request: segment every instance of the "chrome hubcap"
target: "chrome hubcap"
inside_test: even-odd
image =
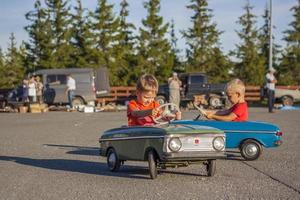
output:
[[[257,154],[258,150],[257,146],[253,144],[249,144],[249,146],[248,144],[245,150],[245,153],[250,156],[253,156]]]
[[[116,157],[114,153],[111,153],[109,156],[108,160],[109,164],[110,168],[111,167],[115,166],[116,161]]]

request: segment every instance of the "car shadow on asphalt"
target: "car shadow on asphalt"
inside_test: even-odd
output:
[[[240,151],[228,150],[226,150],[226,158],[223,159],[228,160],[233,160],[240,161],[244,161],[244,159],[241,155]]]
[[[17,163],[23,165],[31,166],[45,169],[65,171],[74,172],[97,175],[117,177],[127,178],[142,179],[148,179],[151,177],[145,177],[149,175],[148,168],[144,167],[140,167],[138,166],[133,168],[129,166],[130,167],[125,167],[118,172],[110,172],[107,167],[107,164],[102,162],[95,162],[79,160],[57,159],[38,159],[22,157],[8,156],[0,156],[0,161],[8,161]]]
[[[50,147],[54,147],[62,149],[67,150],[67,154],[84,155],[95,156],[99,156],[100,154],[100,148],[98,147],[87,147],[83,146],[67,145],[48,144],[47,144],[42,144],[45,146]]]

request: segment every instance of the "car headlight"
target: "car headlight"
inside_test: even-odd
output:
[[[213,148],[218,151],[219,151],[223,150],[225,146],[225,142],[223,137],[215,137],[212,143],[213,144]]]
[[[182,146],[182,144],[179,138],[177,137],[173,137],[175,138],[171,138],[169,141],[168,146],[171,151],[175,152],[179,151]]]

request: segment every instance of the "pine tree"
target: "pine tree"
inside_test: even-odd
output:
[[[97,65],[95,63],[95,58],[96,56],[94,48],[94,43],[93,36],[91,30],[91,24],[87,17],[85,15],[85,9],[83,9],[81,2],[81,0],[77,0],[77,6],[74,7],[75,11],[75,15],[72,15],[72,38],[71,43],[73,47],[73,51],[71,54],[72,62],[70,66],[71,67],[76,67],[80,68],[85,67],[90,67],[97,68]]]
[[[134,51],[134,40],[133,31],[136,27],[131,23],[127,22],[127,18],[129,15],[128,7],[129,5],[126,0],[122,0],[120,4],[121,8],[119,15],[119,21],[118,32],[116,36],[115,43],[116,43],[113,48],[113,56],[116,60],[115,65],[113,68],[115,69],[114,73],[115,81],[114,81],[116,85],[126,85],[130,84],[130,79],[131,78],[135,60]]]
[[[178,40],[175,33],[175,27],[174,20],[172,19],[170,27],[171,30],[170,31],[171,53],[173,60],[173,64],[172,71],[181,72],[185,71],[184,70],[180,61],[178,57],[178,55],[180,52],[180,51],[177,46],[177,42]]]
[[[5,66],[4,57],[1,46],[0,49],[0,78],[1,76],[0,81],[0,88],[5,88],[5,77],[4,79],[5,75]]]
[[[54,53],[53,51],[54,64],[53,68],[62,68],[69,67],[72,62],[71,59],[71,52],[73,51],[72,47],[70,43],[71,39],[71,17],[69,4],[69,0],[44,0],[47,7],[46,11],[51,18],[52,31],[53,37],[53,41]]]
[[[154,74],[160,82],[166,82],[167,78],[171,73],[173,65],[173,60],[171,52],[171,47],[169,41],[165,37],[168,30],[169,24],[163,24],[163,17],[159,16],[158,14],[160,10],[160,0],[150,0],[144,3],[144,8],[147,9],[148,14],[146,18],[142,20],[143,28],[140,28],[139,45],[138,49],[139,55],[138,62],[138,66],[136,70],[136,74],[147,73]]]
[[[269,35],[270,37],[270,16],[268,8],[267,9],[267,5],[263,15],[264,23],[259,32],[259,39],[260,47],[259,52],[260,56],[264,58],[265,60],[265,73],[269,67],[269,56],[270,40]],[[276,70],[278,66],[278,55],[280,51],[279,48],[281,47],[278,45],[274,43],[276,42],[273,42],[272,47],[273,54],[272,59],[273,66]],[[275,41],[275,38],[276,37],[272,36],[273,41]],[[276,28],[274,25],[272,28]]]
[[[25,66],[27,72],[33,72],[38,69],[54,68],[55,66],[53,59],[54,59],[54,54],[53,56],[54,48],[52,42],[53,38],[50,17],[46,12],[45,8],[42,8],[40,0],[36,0],[34,4],[34,10],[29,12],[25,15],[26,19],[32,23],[24,28],[29,33],[29,41],[25,42],[25,46],[27,54],[26,59],[27,59],[26,63],[29,63]]]
[[[12,32],[9,39],[10,41],[9,46],[7,51],[6,60],[3,73],[3,77],[1,77],[2,87],[8,88],[12,88],[20,84],[24,75],[24,69],[20,55],[16,46],[15,36]]]
[[[256,21],[255,20],[256,16],[251,13],[253,7],[249,5],[249,1],[244,8],[246,13],[240,17],[238,23],[242,26],[242,30],[237,33],[241,40],[240,45],[236,45],[236,49],[233,53],[238,60],[235,67],[234,71],[236,76],[241,79],[247,84],[261,85],[263,83],[265,67],[265,59],[259,55],[259,48],[258,31],[255,25]]]
[[[116,58],[112,57],[113,53],[113,47],[116,35],[117,35],[117,30],[119,22],[117,17],[116,19],[113,12],[113,5],[107,3],[107,0],[98,0],[96,9],[94,13],[91,13],[94,22],[92,31],[93,30],[95,41],[96,48],[98,56],[97,57],[96,64],[100,67],[108,67],[110,74],[110,81],[112,85],[116,84],[115,74],[116,72],[115,66]]]
[[[226,57],[225,57],[220,49],[219,37],[222,32],[217,30],[217,24],[212,21],[212,10],[208,8],[207,0],[191,0],[191,4],[186,7],[192,10],[194,14],[191,19],[193,26],[187,30],[183,32],[183,36],[186,38],[186,42],[189,48],[188,48],[186,53],[187,57],[187,71],[206,72],[211,78],[214,81],[227,79],[228,75],[228,62]]]
[[[293,84],[300,85],[300,0],[298,0],[298,5],[295,6],[291,8],[291,11],[293,11],[294,21],[290,23],[290,25],[291,29],[284,32],[286,35],[284,38],[287,44],[287,46],[283,55],[282,61],[279,70],[279,84],[291,85]]]

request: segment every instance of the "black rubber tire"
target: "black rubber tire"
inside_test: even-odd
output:
[[[262,152],[262,148],[261,144],[254,140],[250,139],[248,139],[243,142],[240,148],[241,154],[244,159],[248,161],[250,161],[258,159]],[[253,151],[255,152],[252,152]]]
[[[150,177],[151,179],[155,179],[157,176],[157,168],[156,155],[154,151],[152,150],[151,149],[148,153],[148,161],[149,169]]]
[[[120,167],[121,163],[116,152],[112,147],[111,150],[110,148],[107,154],[107,164],[110,171],[118,171]]]
[[[286,96],[282,97],[282,104],[285,106],[292,106],[294,103],[293,98],[289,96]]]
[[[167,99],[163,96],[160,95],[156,97],[155,100],[161,104],[159,105],[162,105],[166,103],[167,103],[166,100]]]
[[[213,96],[209,97],[209,106],[210,106],[215,109],[218,108],[222,107],[222,103],[220,97],[216,96]]]
[[[80,97],[74,97],[72,101],[73,108],[74,107],[81,105],[84,105],[84,100]]]
[[[216,172],[216,160],[208,160],[207,163],[206,168],[207,172],[207,176],[210,177],[214,176]]]

